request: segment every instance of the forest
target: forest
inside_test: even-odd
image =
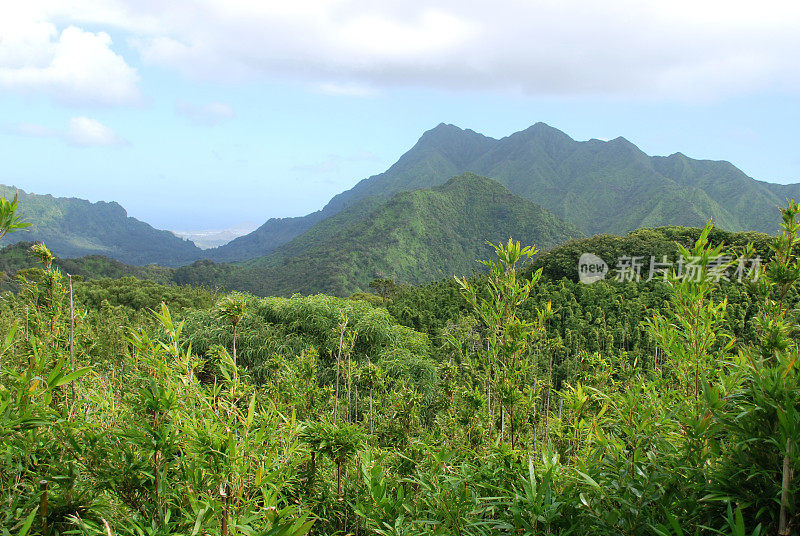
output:
[[[20,265],[0,300],[0,527],[3,535],[305,535],[714,535],[747,536],[800,534],[800,486],[794,475],[800,464],[800,399],[798,299],[800,272],[800,205],[792,201],[773,215],[781,228],[775,236],[727,233],[712,227],[638,230],[626,239],[604,235],[573,241],[542,255],[530,244],[504,239],[483,249],[485,259],[474,274],[413,286],[378,277],[367,291],[339,297],[324,294],[262,297],[124,273],[118,279],[76,277],[41,241],[24,249],[35,265]],[[578,283],[574,253],[591,250],[603,255],[635,254],[639,248],[694,266],[693,277],[671,270],[662,278]],[[0,240],[30,224],[18,212],[16,199],[0,199]],[[741,281],[726,276],[742,259],[762,258]]]

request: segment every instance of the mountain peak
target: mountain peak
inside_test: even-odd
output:
[[[538,137],[557,137],[572,140],[571,137],[562,131],[543,122],[537,122],[524,130],[511,135],[523,135],[527,137],[537,136]]]
[[[464,130],[455,125],[449,123],[441,122],[438,125],[432,129],[429,130],[432,131],[440,131],[444,130],[455,131],[460,131]]]
[[[575,142],[571,137],[562,131],[543,122],[538,122],[523,130],[515,133],[503,139],[504,140],[526,143],[532,142],[543,145],[551,150],[560,151],[557,148],[563,149]]]
[[[651,158],[636,145],[627,139],[619,135],[618,137],[606,142],[606,146],[612,150],[616,154],[623,156],[632,157],[642,161],[651,159]]]
[[[451,124],[441,123],[432,129],[425,132],[416,144],[403,158],[411,156],[412,158],[433,151],[437,152],[451,163],[458,170],[466,170],[470,162],[481,155],[497,141],[469,129],[463,129]]]
[[[441,140],[441,139],[459,135],[466,131],[454,125],[442,122],[435,127],[424,132],[419,141],[428,140]]]
[[[622,136],[618,136],[618,137],[611,140],[608,143],[616,144],[621,145],[634,145],[634,144]]]

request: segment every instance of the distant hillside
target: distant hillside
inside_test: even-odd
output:
[[[444,123],[424,133],[417,143],[386,171],[362,181],[331,199],[323,209],[302,217],[270,219],[254,231],[213,249],[201,250],[191,242],[127,216],[123,208],[117,204],[21,193],[21,210],[34,225],[30,232],[10,234],[7,241],[45,241],[56,254],[63,258],[96,254],[111,257],[127,264],[179,266],[203,259],[186,278],[199,277],[199,265],[207,273],[216,273],[215,263],[242,262],[269,256],[273,264],[326,243],[337,243],[343,230],[350,232],[398,193],[435,188],[466,172],[494,179],[513,193],[537,204],[587,236],[602,233],[624,234],[634,229],[667,226],[702,226],[711,218],[718,228],[734,231],[776,232],[775,208],[789,198],[800,198],[800,184],[780,185],[754,180],[728,162],[692,159],[680,153],[664,157],[650,157],[625,139],[576,141],[563,132],[539,122],[529,128],[498,140]],[[0,195],[13,196],[12,188],[0,186]],[[279,273],[278,280],[295,277]],[[353,245],[359,242],[350,234]]]
[[[244,289],[260,295],[290,295],[295,292],[306,293],[324,292],[345,295],[367,288],[369,282],[376,277],[388,277],[401,282],[418,283],[458,275],[467,275],[480,268],[476,261],[491,256],[486,240],[496,242],[512,238],[547,249],[582,233],[546,210],[521,197],[515,196],[497,182],[471,174],[463,174],[436,188],[399,193],[385,203],[368,198],[323,221],[304,234],[277,249],[270,255],[238,265],[214,265],[203,261],[176,270],[176,280],[180,283],[198,283]]]
[[[242,261],[266,255],[275,249],[307,231],[313,226],[332,213],[326,214],[318,211],[307,216],[288,218],[272,218],[251,233],[238,237],[226,244],[207,251],[205,257],[218,262],[227,262]]]
[[[134,277],[144,280],[150,280],[165,284],[172,283],[174,275],[174,268],[155,266],[136,266],[124,264],[114,259],[99,255],[92,255],[79,258],[56,258],[53,264],[64,272],[87,280],[105,278],[118,279],[124,277]],[[28,251],[34,242],[17,242],[0,249],[0,291],[16,289],[12,277],[17,271],[42,266]]]
[[[246,290],[260,294],[310,293],[330,288],[343,295],[363,289],[373,276],[380,275],[407,282],[421,282],[446,279],[457,273],[468,274],[479,266],[473,259],[491,258],[491,251],[485,244],[464,240],[469,224],[456,230],[465,246],[453,246],[464,253],[460,258],[447,258],[440,252],[430,252],[418,240],[421,232],[429,232],[440,222],[417,219],[407,227],[396,225],[406,212],[405,207],[415,207],[416,215],[428,215],[424,208],[438,210],[441,205],[429,201],[450,197],[446,190],[459,188],[459,179],[448,186],[397,195],[387,207],[394,206],[398,210],[378,211],[380,204],[373,201],[359,204],[369,215],[370,224],[358,224],[348,220],[355,215],[348,209],[319,226],[315,233],[308,233],[284,247],[273,255],[246,263],[218,264],[205,259],[179,268],[127,265],[106,257],[96,255],[73,259],[56,259],[54,264],[64,271],[88,280],[134,277],[167,285],[182,284],[203,285],[213,289]],[[540,235],[541,242],[525,233],[517,234],[504,227],[511,235],[525,243],[544,245],[553,240],[564,242],[539,254],[523,271],[528,277],[534,269],[542,268],[544,277],[550,280],[578,280],[578,260],[582,253],[592,253],[607,261],[612,272],[608,277],[613,278],[617,259],[623,256],[643,257],[642,276],[646,276],[650,255],[660,260],[665,254],[670,262],[676,259],[678,243],[689,247],[701,233],[700,227],[671,227],[639,229],[622,236],[607,234],[565,240],[561,233]],[[0,292],[15,289],[12,277],[18,270],[40,266],[27,250],[33,243],[21,242],[0,249]],[[713,244],[722,243],[739,251],[748,243],[753,243],[758,254],[766,261],[771,255],[769,245],[773,238],[767,234],[752,232],[731,232],[715,228],[709,237]],[[403,255],[412,271],[411,277],[404,278],[396,276],[402,271],[370,272],[369,264],[382,261],[396,241],[388,229],[394,229],[398,236],[413,236],[401,243],[411,245],[416,255]],[[346,253],[354,248],[345,243],[361,233],[372,238],[372,253],[367,245],[360,246],[356,253],[368,263],[367,269],[357,265]],[[557,230],[558,218],[541,210],[539,228]],[[512,200],[520,200],[523,207],[512,210],[510,219],[516,219],[531,210],[528,201],[511,195]],[[424,258],[457,268],[423,271],[429,264],[421,262]],[[342,264],[356,269],[339,278]],[[487,211],[496,213],[503,210],[499,205]],[[374,228],[365,234],[360,225]],[[332,239],[331,247],[319,246]],[[415,264],[424,264],[418,273]],[[457,203],[448,210],[459,210]],[[504,196],[508,199],[509,193],[500,189]],[[534,206],[534,220],[539,209]],[[380,240],[381,232],[388,238]],[[101,286],[114,285],[101,282]]]
[[[712,217],[717,226],[732,231],[756,231],[772,233],[776,230],[775,207],[785,203],[786,198],[800,198],[800,184],[780,185],[754,180],[728,162],[692,159],[680,153],[665,157],[650,157],[626,139],[576,141],[564,133],[543,123],[501,139],[495,139],[451,125],[442,124],[424,133],[417,143],[385,172],[361,181],[351,189],[336,195],[322,210],[304,217],[272,220],[250,235],[244,236],[210,254],[209,258],[217,260],[241,260],[264,255],[308,230],[315,224],[367,198],[387,200],[398,192],[439,186],[451,177],[469,172],[496,179],[514,193],[533,201],[581,229],[585,234],[608,233],[623,234],[637,228],[675,225],[702,226]]]
[[[203,256],[203,252],[191,242],[177,237],[168,231],[158,230],[143,222],[128,216],[124,208],[114,202],[102,202],[92,203],[85,200],[32,194],[19,190],[19,210],[32,225],[29,230],[7,235],[0,246],[21,241],[43,241],[58,256],[64,258],[91,255],[103,255],[128,264],[142,265],[151,263],[172,266],[190,262]],[[8,186],[0,185],[0,196],[12,199],[17,189]]]

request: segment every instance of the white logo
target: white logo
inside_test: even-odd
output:
[[[595,254],[587,253],[583,253],[580,257],[578,263],[578,271],[580,283],[590,284],[604,279],[609,272],[609,266],[604,260]]]

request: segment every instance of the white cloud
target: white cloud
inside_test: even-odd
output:
[[[288,2],[273,0],[165,0],[153,3],[134,0],[83,0],[67,3],[39,0],[48,6],[27,30],[28,39],[17,38],[16,54],[50,73],[51,55],[43,54],[37,42],[62,43],[65,33],[57,35],[49,24],[59,24],[90,35],[93,50],[113,55],[106,33],[77,30],[80,25],[123,32],[146,64],[170,68],[196,79],[227,83],[267,79],[294,79],[331,94],[366,96],[384,88],[401,87],[513,91],[535,94],[583,94],[698,99],[765,91],[798,91],[800,83],[800,4],[777,0],[754,2],[738,0],[677,0],[670,2],[567,0],[504,0],[465,2],[458,0],[383,0],[295,0]],[[125,91],[110,91],[117,101]],[[113,63],[107,54],[104,63]]]
[[[327,83],[320,84],[319,88],[320,92],[330,95],[339,96],[362,97],[374,96],[377,93],[375,89],[363,85],[350,83],[337,83],[329,82]]]
[[[213,126],[235,117],[235,111],[230,105],[219,102],[215,102],[200,104],[195,104],[182,101],[177,101],[175,107],[176,113],[184,117],[191,123],[196,125]]]
[[[25,94],[38,93],[46,94],[61,102],[73,105],[123,105],[137,103],[140,98],[137,71],[126,63],[125,59],[111,49],[112,41],[108,33],[87,31],[73,25],[67,25],[61,30],[43,14],[24,7],[3,8],[3,15],[0,19],[0,91],[5,90],[19,92]]]
[[[6,128],[10,133],[23,136],[51,138],[58,138],[71,145],[80,147],[126,145],[130,143],[118,136],[113,130],[94,119],[86,117],[72,117],[65,129],[54,129],[49,127],[28,123],[20,123]]]
[[[70,119],[69,124],[64,136],[65,140],[72,145],[81,146],[96,146],[119,145],[128,143],[116,135],[113,130],[96,120],[85,117],[75,117]]]

